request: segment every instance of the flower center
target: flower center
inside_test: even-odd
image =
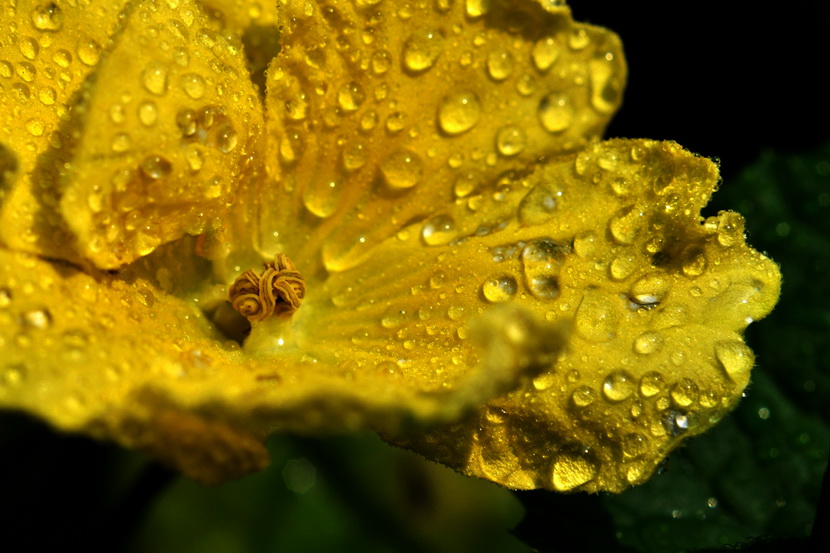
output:
[[[276,254],[274,261],[264,264],[264,273],[258,274],[252,270],[246,271],[236,279],[229,289],[229,298],[234,309],[253,323],[265,321],[274,316],[288,318],[299,308],[306,291],[306,282],[286,254]]]

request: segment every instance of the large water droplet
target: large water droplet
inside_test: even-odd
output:
[[[43,330],[47,328],[51,325],[52,321],[51,313],[46,309],[36,309],[27,311],[21,314],[23,324],[28,327],[39,330]]]
[[[147,63],[141,75],[141,82],[144,88],[150,93],[161,96],[167,92],[168,84],[168,70],[166,65],[160,62],[154,62]]]
[[[228,123],[224,124],[217,130],[216,139],[218,148],[223,153],[229,153],[235,149],[239,140],[236,130]]]
[[[491,0],[465,0],[465,7],[467,15],[471,18],[478,18],[487,14],[490,10]]]
[[[683,252],[682,272],[686,277],[695,278],[703,274],[706,270],[708,261],[705,254],[702,250],[696,247],[692,247]]]
[[[391,54],[386,50],[378,50],[372,55],[371,62],[373,72],[377,75],[385,74],[391,68],[392,62]]]
[[[145,158],[142,162],[140,166],[142,173],[151,179],[155,180],[167,177],[172,171],[172,164],[164,157],[157,155],[152,155]]]
[[[515,295],[518,289],[516,280],[512,275],[494,275],[485,280],[482,286],[482,292],[486,300],[493,303],[505,302],[511,300]]]
[[[188,96],[193,99],[200,99],[204,95],[206,88],[205,80],[198,74],[194,73],[186,73],[181,76],[180,81],[181,87]]]
[[[421,239],[426,245],[431,246],[446,245],[457,237],[458,233],[454,219],[448,215],[443,214],[430,218],[424,225],[421,232]]]
[[[526,286],[537,299],[550,300],[557,298],[560,294],[559,275],[569,249],[547,238],[533,241],[527,244],[522,251],[521,257]]]
[[[610,373],[603,382],[602,389],[603,395],[609,402],[618,403],[628,399],[634,393],[636,386],[634,377],[629,373],[623,370],[617,370]]]
[[[510,157],[518,154],[523,151],[527,143],[527,138],[525,132],[519,127],[515,125],[508,125],[503,127],[497,132],[496,141],[496,145],[498,150],[502,155]]]
[[[511,53],[501,48],[497,48],[490,52],[487,59],[487,70],[490,77],[496,81],[501,81],[508,78],[512,73],[514,69],[514,59]]]
[[[749,374],[754,364],[754,355],[748,346],[742,342],[737,340],[718,341],[715,345],[715,354],[718,361],[730,379],[739,384],[743,384],[747,382],[749,378]]]
[[[595,402],[596,398],[596,393],[593,389],[586,386],[582,386],[575,388],[571,395],[571,400],[574,405],[579,408],[583,408],[588,406]]]
[[[38,96],[39,100],[45,105],[49,106],[55,103],[57,98],[57,94],[54,88],[47,86],[40,89]]]
[[[40,31],[55,32],[62,29],[64,21],[64,17],[62,9],[54,2],[49,2],[48,4],[42,5],[33,9],[31,13],[31,21],[34,28]]]
[[[154,125],[158,117],[158,110],[154,101],[145,101],[138,107],[138,114],[139,120],[143,125],[148,126]]]
[[[315,181],[305,188],[303,196],[304,204],[308,210],[317,216],[322,218],[326,218],[332,215],[336,210],[339,204],[343,187],[334,181]]]
[[[386,157],[381,164],[381,172],[386,182],[390,188],[397,189],[408,189],[418,184],[421,180],[423,171],[422,162],[419,156],[413,152],[407,149],[402,148],[393,152]]]
[[[664,380],[661,374],[655,371],[651,371],[643,375],[640,381],[639,391],[642,396],[647,399],[652,397],[664,390],[665,384]]]
[[[40,46],[37,40],[31,37],[22,37],[19,41],[19,51],[27,60],[34,60],[38,55],[40,51]]]
[[[441,33],[436,30],[418,30],[409,37],[404,45],[403,54],[403,60],[406,68],[415,72],[421,72],[427,70],[432,67],[443,50],[445,40]]]
[[[639,433],[633,432],[635,433],[630,433],[623,436],[621,446],[624,457],[628,459],[634,458],[646,452],[648,441],[646,437]]]
[[[744,239],[744,228],[745,224],[742,216],[734,212],[722,212],[719,216],[718,220],[717,239],[719,244],[724,247],[730,247]]]
[[[633,348],[635,352],[641,355],[649,355],[658,351],[662,345],[663,341],[662,335],[657,332],[649,331],[644,333],[643,333],[636,338],[634,342]]]
[[[634,282],[629,292],[629,297],[631,301],[641,305],[651,307],[663,301],[667,295],[669,288],[669,282],[662,273],[654,272],[645,275]]]
[[[622,209],[615,213],[611,218],[609,222],[609,229],[612,236],[619,244],[629,244],[633,243],[643,223],[643,214],[637,207],[632,205]]]
[[[532,51],[532,57],[534,64],[539,71],[546,71],[555,63],[559,56],[560,52],[560,47],[554,38],[549,36],[538,40],[535,44]]]
[[[574,116],[574,109],[568,96],[564,94],[556,93],[551,93],[542,98],[538,112],[539,119],[543,127],[550,133],[559,133],[569,128],[573,122]]]
[[[569,491],[574,489],[593,480],[598,475],[598,465],[595,460],[583,453],[560,453],[554,457],[552,469],[552,483],[554,488],[558,491]]]
[[[609,341],[616,336],[618,317],[614,304],[607,298],[597,291],[587,291],[575,315],[575,327],[579,335],[589,341],[601,343]]]
[[[519,219],[522,224],[527,225],[540,225],[549,221],[557,210],[558,202],[562,194],[560,190],[556,189],[548,183],[541,183],[536,186],[527,193],[520,203],[519,208]]]
[[[101,47],[94,39],[86,39],[79,42],[77,50],[77,54],[80,61],[86,65],[93,66],[98,63],[101,53]]]
[[[698,385],[692,380],[688,378],[682,378],[674,384],[670,392],[673,402],[679,407],[688,407],[697,401],[699,393]]]
[[[338,92],[338,103],[343,110],[348,113],[356,111],[365,100],[365,93],[361,85],[356,82],[350,82],[341,86]]]
[[[438,113],[438,119],[441,129],[445,132],[451,135],[457,135],[465,132],[472,128],[479,120],[481,113],[481,107],[477,97],[473,92],[465,91],[460,91],[448,95],[440,102]]]

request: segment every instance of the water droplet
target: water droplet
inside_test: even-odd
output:
[[[350,82],[341,86],[338,92],[338,103],[345,112],[355,112],[365,100],[365,93],[361,85],[356,82]]]
[[[153,94],[160,96],[164,95],[167,91],[168,85],[168,70],[166,65],[160,62],[149,62],[142,72],[141,77],[142,84],[147,91]]]
[[[487,14],[490,10],[491,0],[465,0],[465,7],[467,15],[471,18],[478,18]]]
[[[581,50],[587,47],[590,43],[590,37],[585,29],[575,29],[569,36],[569,47],[575,51]]]
[[[598,465],[594,460],[586,455],[579,453],[561,453],[556,455],[553,462],[552,477],[553,488],[559,491],[570,491],[593,480],[598,475]]]
[[[367,161],[367,150],[364,144],[358,141],[359,142],[351,142],[344,148],[342,156],[343,164],[344,169],[349,172],[357,171],[365,165]]]
[[[421,233],[421,238],[424,243],[429,246],[433,246],[446,245],[457,237],[458,233],[454,219],[448,215],[442,214],[433,217],[426,222],[423,227]]]
[[[547,71],[557,60],[560,53],[560,48],[554,37],[544,37],[536,42],[532,51],[532,57],[534,64],[539,71]]]
[[[20,78],[26,82],[32,82],[35,78],[37,72],[35,68],[31,63],[27,62],[21,62],[17,64],[17,73]]]
[[[699,393],[698,386],[693,380],[686,378],[682,378],[674,384],[671,389],[670,394],[675,404],[679,407],[688,407],[697,401]]]
[[[731,247],[742,240],[744,237],[744,220],[742,216],[734,212],[722,212],[718,218],[718,230],[717,239],[719,244],[724,247]]]
[[[533,94],[537,89],[538,85],[536,78],[529,74],[523,74],[518,80],[516,84],[516,88],[518,93],[523,96],[529,96]]]
[[[11,304],[12,298],[12,292],[7,288],[0,288],[0,308],[7,308]]]
[[[40,89],[38,96],[39,100],[45,105],[52,105],[56,102],[57,94],[54,88],[47,86]]]
[[[574,114],[574,110],[568,95],[556,93],[551,93],[542,98],[538,112],[539,118],[542,125],[549,133],[559,133],[569,128],[573,122]]]
[[[33,310],[27,311],[22,314],[22,320],[25,326],[39,330],[47,329],[52,323],[52,317],[49,311],[45,309],[37,309]]]
[[[31,21],[34,28],[41,31],[54,32],[61,30],[63,26],[64,16],[60,7],[55,2],[53,2],[34,8],[31,13]]]
[[[26,366],[20,363],[12,363],[4,366],[2,373],[2,379],[0,379],[0,383],[4,384],[9,387],[18,386],[25,380],[28,372]]]
[[[401,112],[395,112],[390,114],[387,118],[386,122],[386,126],[387,130],[391,133],[396,133],[401,131],[404,127],[404,114]]]
[[[422,72],[427,70],[433,66],[444,48],[444,37],[436,30],[421,30],[415,32],[409,37],[404,45],[403,58],[404,63],[407,69],[416,72]]]
[[[658,304],[664,300],[669,290],[669,283],[662,273],[652,272],[636,280],[629,291],[629,297],[631,301],[641,305],[651,307]]]
[[[683,434],[688,430],[690,421],[687,414],[674,410],[668,410],[664,416],[662,422],[666,432],[675,437]]]
[[[501,81],[507,79],[512,73],[514,69],[514,59],[512,54],[506,50],[498,48],[490,52],[487,59],[487,70],[490,77],[496,81]]]
[[[402,326],[407,320],[407,311],[392,307],[388,309],[383,315],[381,319],[381,325],[388,330]]]
[[[589,341],[600,343],[609,341],[616,336],[618,317],[614,304],[599,292],[595,291],[587,291],[575,314],[575,327],[579,335]]]
[[[630,276],[638,266],[638,262],[636,257],[630,253],[626,252],[622,252],[613,259],[609,267],[609,271],[612,278],[619,281],[624,280]]]
[[[14,72],[12,64],[5,60],[0,60],[0,76],[7,78],[11,78]]]
[[[216,137],[218,149],[223,153],[229,153],[235,149],[239,141],[237,133],[231,124],[227,123],[218,129]]]
[[[373,72],[377,75],[385,74],[391,68],[392,62],[392,58],[390,54],[387,50],[378,50],[372,55],[371,62]]]
[[[560,295],[559,278],[560,272],[569,250],[550,239],[546,238],[532,241],[523,248],[521,258],[526,284],[531,293],[539,299],[547,300],[556,299]]]
[[[173,48],[173,59],[176,64],[180,67],[188,67],[190,59],[189,52],[185,48],[179,47]]]
[[[545,372],[540,375],[532,380],[532,384],[536,390],[542,391],[546,390],[550,388],[556,383],[557,379],[555,374],[551,372]]]
[[[618,403],[628,399],[634,392],[636,388],[635,380],[633,376],[624,370],[617,370],[610,373],[603,382],[602,389],[603,395],[609,402]]]
[[[634,458],[639,456],[646,452],[648,441],[646,437],[639,433],[633,432],[635,433],[630,433],[623,436],[621,446],[624,457],[628,459]]]
[[[30,60],[34,60],[40,52],[40,46],[37,40],[31,37],[21,37],[19,44],[19,50],[22,55],[26,58]]]
[[[509,275],[495,275],[485,280],[482,286],[482,292],[486,300],[492,303],[506,302],[512,299],[518,290],[516,279]]]
[[[661,374],[655,371],[651,371],[643,375],[640,381],[639,391],[642,396],[647,399],[656,395],[665,389],[665,383]]]
[[[52,59],[55,64],[64,69],[69,67],[72,61],[72,57],[71,53],[64,49],[60,49],[54,52]]]
[[[618,243],[626,245],[634,242],[643,223],[643,214],[637,207],[632,205],[622,209],[615,213],[611,218],[609,222],[609,230],[612,236]]]
[[[692,278],[698,277],[706,271],[707,265],[707,259],[705,253],[700,249],[696,247],[692,247],[683,253],[682,271],[685,276]]]
[[[557,209],[559,197],[562,195],[561,191],[551,189],[547,183],[543,183],[536,186],[527,193],[520,203],[519,208],[519,219],[522,224],[527,225],[540,225],[550,220],[553,216]]]
[[[718,341],[715,345],[715,355],[718,361],[731,380],[742,385],[748,381],[750,372],[754,364],[754,355],[748,346],[742,342],[737,340]]]
[[[402,148],[393,152],[386,157],[381,164],[381,172],[388,186],[394,189],[407,189],[412,187],[419,183],[422,177],[423,170],[421,158],[412,151]]]
[[[571,395],[571,401],[576,407],[583,408],[592,404],[596,399],[596,393],[593,389],[586,386],[582,386],[575,388]]]
[[[196,172],[200,171],[204,164],[204,155],[199,147],[194,144],[189,144],[185,150],[185,159],[191,172]]]
[[[181,76],[180,81],[181,87],[190,98],[195,99],[199,99],[203,97],[206,89],[206,84],[204,79],[199,75],[195,73],[186,73]],[[153,92],[157,94],[163,94],[163,91],[159,92]]]
[[[118,153],[122,153],[126,152],[130,150],[132,145],[130,137],[127,133],[117,133],[113,138],[111,142],[111,148],[113,152]]]
[[[77,50],[77,54],[80,61],[86,65],[93,66],[98,63],[101,53],[101,47],[94,39],[86,39],[79,42]]]
[[[138,107],[138,116],[141,123],[146,126],[153,126],[157,120],[158,114],[158,110],[154,101],[145,101]]]
[[[634,351],[639,354],[644,355],[649,355],[658,351],[662,345],[663,341],[662,335],[657,332],[650,331],[641,334],[634,340]]]
[[[44,124],[41,120],[32,118],[28,120],[25,125],[26,130],[33,136],[37,137],[42,136],[45,130]]]
[[[498,132],[496,138],[496,145],[499,152],[505,156],[515,156],[525,149],[527,141],[525,133],[520,127],[513,125],[508,125],[501,128]]]
[[[451,135],[457,135],[465,132],[472,128],[479,120],[481,113],[481,107],[478,98],[473,92],[465,91],[451,93],[440,102],[438,113],[438,120],[442,130]]]
[[[152,155],[145,158],[142,162],[140,166],[142,173],[151,179],[155,180],[163,178],[169,175],[172,171],[172,164],[164,157],[156,155]]]
[[[303,194],[303,198],[304,204],[309,211],[319,217],[326,218],[333,215],[340,203],[343,187],[334,181],[316,180],[306,187]]]

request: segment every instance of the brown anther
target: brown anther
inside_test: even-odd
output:
[[[234,309],[252,322],[266,321],[273,316],[288,318],[299,308],[305,295],[306,287],[305,281],[286,254],[276,254],[274,262],[264,263],[264,271],[261,275],[251,270],[246,271],[236,279],[229,289],[229,298]]]

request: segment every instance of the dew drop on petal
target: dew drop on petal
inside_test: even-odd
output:
[[[497,148],[500,154],[508,157],[517,155],[524,150],[527,140],[525,133],[520,127],[513,125],[508,125],[503,127],[497,132],[496,141]]]
[[[451,135],[455,135],[463,133],[471,129],[479,121],[481,113],[481,107],[478,98],[473,92],[465,91],[461,91],[450,94],[443,99],[439,105],[438,116],[439,125],[444,132]]]
[[[533,63],[539,71],[547,71],[558,59],[560,52],[560,47],[554,38],[549,36],[538,40],[534,45],[532,52]]]
[[[750,348],[742,342],[737,340],[718,341],[715,345],[715,355],[720,365],[724,370],[730,379],[738,383],[743,383],[747,381],[751,370],[754,364],[754,355]]]
[[[614,403],[618,403],[627,399],[634,393],[636,386],[634,377],[624,370],[617,370],[610,373],[603,382],[602,389],[603,396],[610,402]]]
[[[150,62],[144,68],[141,75],[141,82],[144,88],[149,92],[155,95],[162,96],[167,92],[168,84],[168,70],[166,65],[160,62]]]
[[[421,238],[424,243],[429,246],[433,246],[446,245],[457,237],[458,233],[454,219],[448,215],[442,214],[431,218],[423,226],[421,232]]]
[[[486,300],[492,303],[497,303],[509,301],[514,297],[518,289],[516,280],[513,276],[507,275],[495,275],[486,279],[482,286],[482,292]]]
[[[156,123],[158,116],[158,109],[154,101],[145,101],[138,107],[138,117],[140,122],[145,126],[151,126]]]
[[[465,7],[466,13],[471,19],[479,18],[487,14],[490,10],[491,0],[465,0]]]
[[[101,47],[94,39],[82,39],[79,43],[77,49],[77,54],[80,61],[86,65],[93,66],[98,63],[101,53]]]
[[[574,110],[569,98],[567,95],[558,93],[551,93],[542,98],[538,111],[539,119],[543,127],[550,133],[558,133],[567,130],[572,124],[574,117]]]
[[[665,383],[662,375],[655,371],[650,371],[643,375],[641,378],[639,386],[639,392],[642,397],[647,399],[653,397],[665,389]]]
[[[423,171],[422,162],[419,156],[411,151],[403,148],[390,153],[383,161],[380,168],[385,181],[390,188],[395,189],[408,189],[418,184],[421,180]]]
[[[414,72],[422,72],[427,70],[433,66],[437,59],[444,49],[444,37],[436,30],[421,30],[412,33],[405,43],[403,51],[403,60],[407,69]]]
[[[506,79],[513,73],[514,67],[514,59],[512,54],[506,50],[498,48],[490,52],[487,59],[487,67],[488,75],[495,81],[502,81]]]
[[[142,173],[151,179],[156,180],[161,179],[169,175],[172,171],[172,164],[164,157],[156,155],[152,155],[145,158],[142,162],[140,166]]]
[[[206,89],[206,84],[204,79],[199,75],[195,73],[185,73],[181,78],[180,82],[183,90],[191,99],[199,99],[204,96]]]
[[[558,491],[569,491],[574,489],[593,480],[598,474],[599,470],[597,462],[588,456],[580,453],[560,453],[554,456],[552,467],[552,483],[554,488]]]

